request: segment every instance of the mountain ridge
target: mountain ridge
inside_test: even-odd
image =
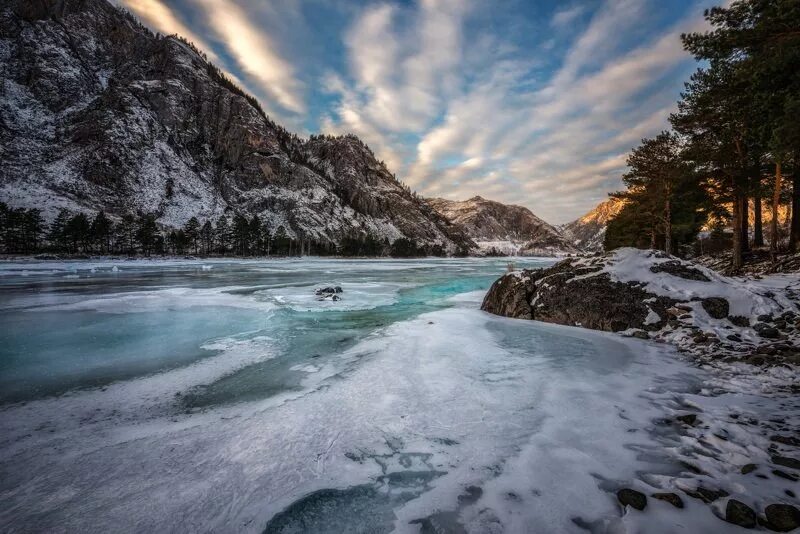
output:
[[[594,252],[603,250],[603,242],[608,221],[617,215],[625,204],[624,200],[611,197],[603,201],[579,218],[563,225],[560,228],[565,237],[571,241],[574,246],[586,251]]]
[[[7,66],[0,105],[0,152],[5,162],[0,173],[0,199],[14,207],[40,208],[48,220],[61,208],[82,212],[103,210],[116,217],[129,212],[154,212],[163,226],[178,227],[190,218],[213,219],[225,213],[256,215],[274,228],[282,226],[288,235],[330,247],[348,237],[369,235],[383,242],[406,238],[428,248],[456,254],[475,248],[473,242],[394,177],[365,144],[353,135],[298,137],[272,121],[253,98],[230,81],[197,48],[180,37],[155,35],[127,12],[103,0],[15,0],[0,9],[0,62]]]
[[[524,206],[500,203],[477,195],[464,201],[455,201],[439,198],[427,198],[426,202],[445,217],[461,228],[463,232],[472,238],[484,252],[495,252],[509,254],[520,254],[524,255],[572,253],[578,251],[561,234],[557,228],[542,220]]]

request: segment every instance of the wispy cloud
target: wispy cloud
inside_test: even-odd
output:
[[[219,60],[291,127],[301,123],[304,130],[357,134],[404,180],[423,194],[459,198],[480,195],[527,206],[546,220],[557,223],[574,218],[619,187],[627,152],[641,139],[663,129],[693,60],[681,49],[679,33],[702,27],[702,9],[715,0],[600,0],[566,3],[542,1],[529,11],[515,3],[490,5],[472,0],[420,0],[410,3],[388,0],[366,3],[354,0],[276,0],[267,4],[251,0],[119,0],[163,33],[181,33]]]

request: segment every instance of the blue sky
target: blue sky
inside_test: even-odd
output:
[[[361,137],[400,178],[421,194],[462,200],[475,195],[528,207],[550,223],[564,223],[581,215],[621,186],[626,154],[643,137],[652,136],[667,126],[667,119],[695,62],[681,49],[679,33],[705,28],[702,11],[716,2],[700,0],[584,0],[578,1],[468,0],[368,1],[338,0],[117,0],[157,32],[183,34],[261,101],[266,111],[278,122],[300,134],[352,132]]]

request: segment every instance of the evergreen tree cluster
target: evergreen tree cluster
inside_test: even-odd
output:
[[[716,7],[704,12],[712,30],[681,35],[683,45],[702,65],[686,83],[676,112],[670,116],[671,129],[641,143],[628,157],[629,171],[623,178],[627,190],[613,194],[628,201],[617,217],[609,222],[604,243],[606,249],[627,246],[660,248],[670,253],[689,253],[695,245],[698,231],[711,220],[721,221],[711,234],[727,241],[732,252],[732,268],[738,270],[751,247],[763,247],[766,239],[774,256],[781,246],[795,252],[800,244],[800,67],[800,3],[795,0],[736,0],[727,7]],[[784,236],[778,220],[778,205],[788,203],[792,209],[788,233]],[[765,233],[762,222],[765,203],[772,213],[769,231]],[[722,226],[732,227],[727,233],[721,231]],[[755,212],[751,226],[750,208]]]
[[[445,251],[441,245],[423,246],[408,238],[400,238],[391,243],[365,232],[355,233],[342,239],[338,245],[292,235],[283,224],[274,229],[256,215],[249,219],[242,214],[222,215],[214,222],[207,220],[202,222],[196,217],[191,217],[181,229],[162,229],[157,223],[155,214],[125,215],[115,222],[100,210],[94,217],[62,209],[50,225],[46,225],[38,209],[11,208],[0,202],[0,252],[8,254],[32,254],[40,252],[79,254],[175,255],[266,256],[335,255],[353,257],[400,257],[445,256]]]

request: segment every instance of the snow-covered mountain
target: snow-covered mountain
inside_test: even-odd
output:
[[[612,197],[600,203],[593,209],[578,219],[559,227],[564,237],[577,247],[585,251],[600,251],[603,247],[603,242],[608,221],[619,213],[626,202]]]
[[[0,159],[0,199],[13,207],[40,208],[49,220],[61,207],[76,211],[105,210],[114,217],[129,212],[155,212],[163,226],[179,226],[195,215],[202,221],[229,212],[257,215],[275,228],[283,224],[289,235],[324,244],[336,244],[344,237],[369,234],[383,241],[407,237],[422,245],[440,245],[450,253],[475,247],[471,241],[400,182],[358,137],[317,136],[305,141],[269,120],[255,100],[232,83],[191,44],[174,36],[156,36],[126,12],[103,0],[12,0],[0,6]]]
[[[470,237],[485,251],[489,251],[493,248],[499,252],[524,255],[553,254],[572,252],[577,250],[570,242],[563,237],[558,229],[537,217],[527,208],[521,206],[509,205],[476,196],[465,201],[453,201],[439,198],[427,199],[428,204],[446,218],[451,221]]]

